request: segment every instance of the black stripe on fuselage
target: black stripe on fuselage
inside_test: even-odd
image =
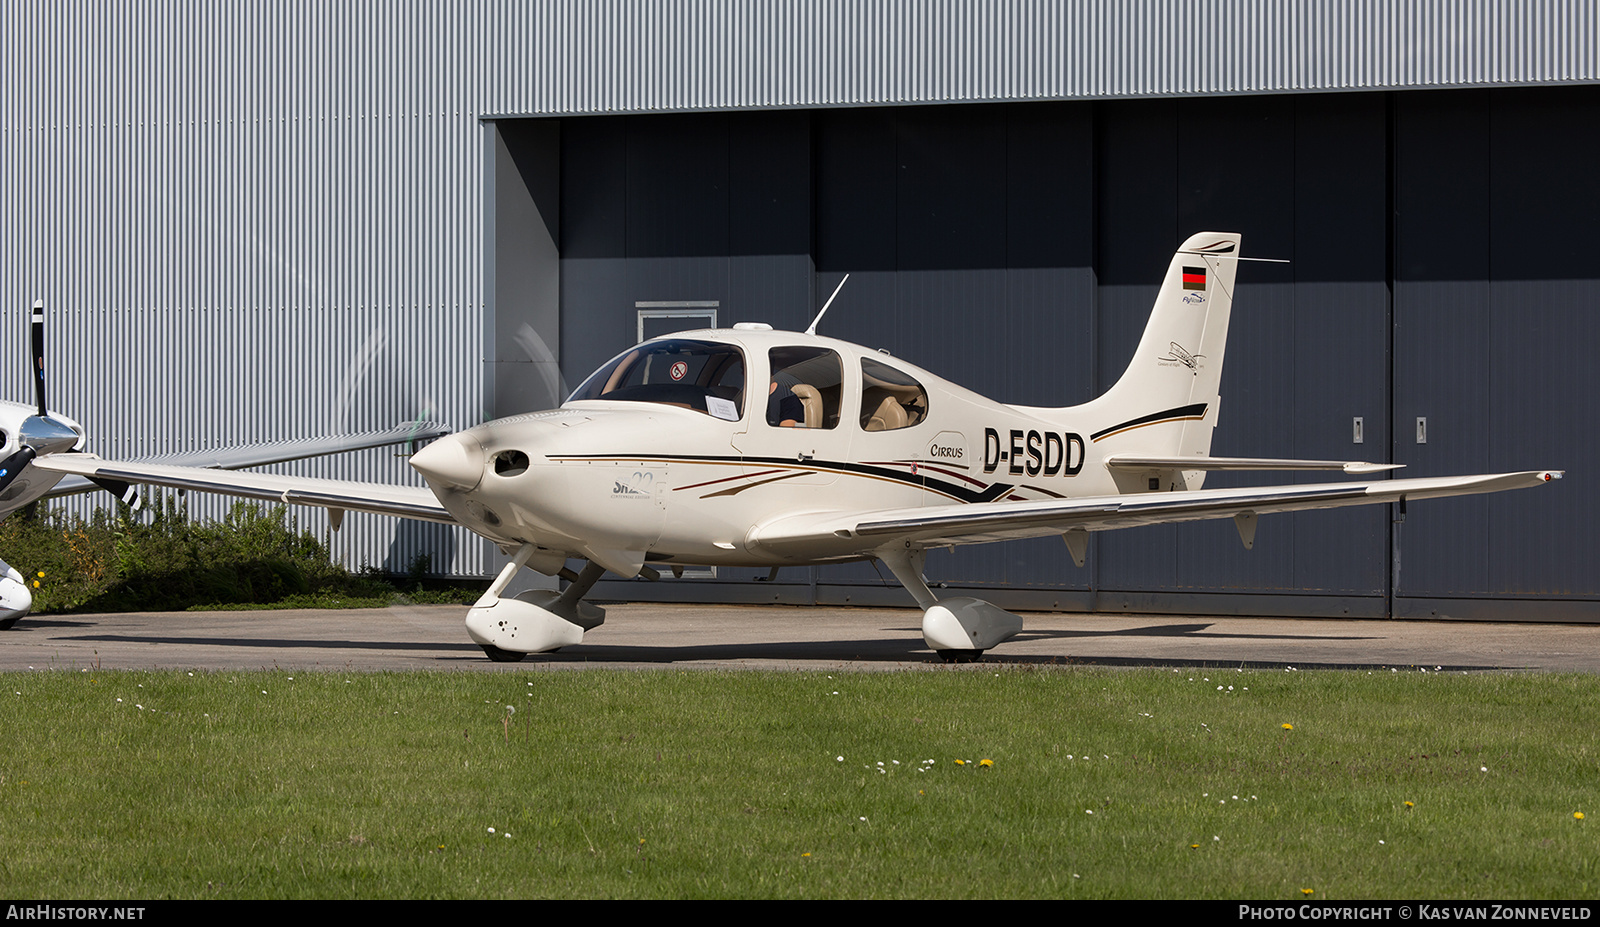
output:
[[[1128,429],[1173,420],[1202,418],[1208,405],[1204,403],[1198,403],[1146,415],[1101,430],[1089,436],[1091,441],[1096,441],[1105,436]]]

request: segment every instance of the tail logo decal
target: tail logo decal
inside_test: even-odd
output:
[[[1204,291],[1206,287],[1206,267],[1183,266],[1183,288],[1187,290],[1197,290]]]
[[[1200,366],[1198,361],[1204,358],[1205,354],[1193,354],[1176,342],[1170,342],[1170,354],[1158,359],[1162,366],[1173,366],[1182,365],[1196,372]]]

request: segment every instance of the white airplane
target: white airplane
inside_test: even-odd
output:
[[[369,485],[110,462],[62,448],[32,463],[53,472],[458,523],[493,541],[512,559],[466,617],[467,634],[494,660],[509,661],[579,643],[605,612],[581,599],[607,570],[626,579],[688,564],[779,567],[876,559],[886,564],[922,610],[926,644],[947,659],[971,659],[1019,632],[1022,619],[976,597],[936,597],[922,574],[929,548],[1049,535],[1060,535],[1081,567],[1089,532],[1157,523],[1232,517],[1248,549],[1260,514],[1488,492],[1539,485],[1562,476],[1558,471],[1203,490],[1209,470],[1330,469],[1369,474],[1392,466],[1359,462],[1224,458],[1209,456],[1241,236],[1207,231],[1187,239],[1172,259],[1140,343],[1123,377],[1103,396],[1073,408],[1035,408],[997,403],[879,351],[813,334],[776,331],[761,323],[673,334],[631,347],[592,374],[559,409],[495,420],[436,441],[411,457],[429,488]],[[523,567],[570,580],[564,591],[538,590],[503,599],[500,595]],[[565,567],[569,557],[588,561],[580,573]]]
[[[128,481],[76,476],[28,463],[42,456],[82,451],[86,438],[84,428],[71,418],[47,408],[45,390],[44,339],[44,311],[42,302],[35,302],[30,319],[30,343],[37,405],[32,406],[0,399],[0,519],[43,498],[85,492],[99,486],[138,509],[140,496]],[[153,459],[167,465],[230,469],[258,466],[409,441],[432,439],[447,432],[433,423],[421,422],[386,430],[340,436],[251,445],[219,451],[205,451],[170,455]],[[32,590],[20,572],[0,559],[0,631],[11,628],[32,609]]]

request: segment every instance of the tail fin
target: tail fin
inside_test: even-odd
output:
[[[1189,237],[1173,256],[1137,350],[1122,377],[1103,396],[1073,410],[1075,418],[1091,427],[1089,456],[1120,454],[1148,456],[1208,456],[1220,401],[1220,382],[1241,236],[1235,233],[1203,232]],[[1187,480],[1188,488],[1197,488],[1201,473]]]

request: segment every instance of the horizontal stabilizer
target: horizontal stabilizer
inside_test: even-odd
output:
[[[1126,455],[1113,455],[1105,460],[1106,467],[1113,470],[1138,471],[1154,470],[1261,471],[1337,470],[1352,474],[1374,473],[1401,468],[1405,464],[1387,464],[1358,461],[1312,460],[1259,458],[1207,457],[1157,457]]]

